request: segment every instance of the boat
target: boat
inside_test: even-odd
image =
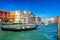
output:
[[[48,23],[45,23],[45,25],[48,25]]]
[[[2,24],[1,30],[6,31],[23,31],[32,30],[36,29],[38,25],[32,24],[34,25],[30,25],[22,24],[14,24],[16,25],[12,24],[7,24],[9,25],[5,24],[3,26]],[[18,25],[19,25],[19,26],[18,27]]]
[[[48,21],[45,21],[44,24],[47,25],[48,25]]]

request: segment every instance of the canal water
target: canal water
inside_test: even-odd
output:
[[[45,24],[40,24],[36,30],[23,31],[19,32],[6,31],[4,31],[0,30],[0,40],[58,40],[58,26],[55,22],[54,24],[44,25]]]

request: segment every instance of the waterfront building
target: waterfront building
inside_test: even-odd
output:
[[[21,10],[12,11],[8,12],[4,10],[0,10],[0,21],[4,19],[5,18],[9,18],[10,20],[8,21],[15,23],[26,23],[35,24],[33,23],[39,24],[41,20],[41,18],[39,18],[39,17],[34,15],[32,12],[28,11],[19,11]]]
[[[0,20],[3,20],[5,18],[9,18],[9,12],[8,12],[4,10],[0,10]]]
[[[19,23],[20,21],[20,10],[16,10],[18,11],[10,11],[10,19],[13,20],[14,23]]]
[[[14,11],[10,11],[10,21],[16,22],[15,21],[15,15]]]
[[[21,14],[21,18],[20,16],[21,23],[28,23],[28,18],[27,11],[22,11]]]
[[[11,11],[10,14],[10,19],[14,21],[15,24],[15,22],[18,23],[18,22],[21,23],[34,23],[34,16],[36,16],[29,11]]]
[[[21,22],[23,23],[34,24],[35,20],[35,15],[29,11],[22,11]]]
[[[39,16],[38,18],[38,22],[40,25],[41,22],[41,18]]]
[[[28,21],[28,23],[34,24],[35,22],[35,15],[31,13],[29,16]]]
[[[29,23],[29,20],[28,22],[31,12],[29,11],[22,11],[21,22],[24,23]]]
[[[55,18],[53,17],[49,17],[51,18],[42,18],[42,23],[45,23],[47,21],[49,23],[54,23],[55,22]]]
[[[48,17],[49,21],[48,22],[54,23],[55,21],[55,17],[50,17],[49,19]]]
[[[35,16],[35,22],[36,24],[40,24],[41,22],[41,18],[37,16]]]

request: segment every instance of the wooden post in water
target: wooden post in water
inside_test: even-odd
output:
[[[58,22],[57,20],[58,24],[58,36],[60,39],[60,16],[58,16]]]

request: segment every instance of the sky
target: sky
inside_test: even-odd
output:
[[[3,10],[12,11],[17,10],[21,10],[24,11],[22,10],[30,11],[34,14],[42,18],[54,17],[59,16],[60,16],[60,0],[0,0],[0,11],[1,9]]]

